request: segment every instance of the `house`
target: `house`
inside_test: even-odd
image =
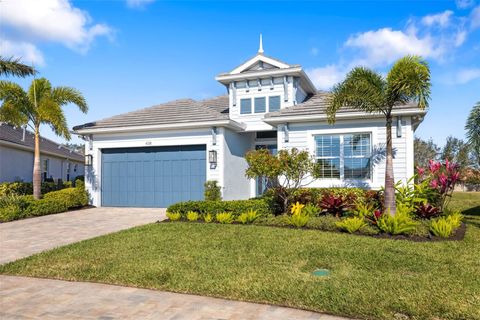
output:
[[[34,151],[34,134],[26,129],[12,126],[4,123],[0,123],[0,182],[5,182],[20,181],[31,182],[33,175]],[[42,174],[42,179],[61,179],[64,181],[74,181],[76,177],[84,175],[84,159],[83,155],[72,151],[64,146],[42,137],[40,143],[40,147]]]
[[[260,40],[260,48],[256,55],[230,72],[219,74],[215,79],[226,87],[226,95],[203,100],[181,99],[74,127],[74,131],[86,140],[86,152],[92,165],[86,168],[86,184],[95,206],[165,207],[178,201],[203,199],[203,182],[216,179],[221,187],[223,199],[246,199],[257,195],[265,189],[261,181],[254,181],[244,177],[247,166],[244,156],[247,151],[257,148],[267,148],[273,152],[283,149],[296,148],[309,151],[322,166],[321,178],[312,182],[311,187],[323,187],[356,185],[368,188],[380,188],[384,181],[385,163],[384,154],[386,139],[385,119],[381,116],[363,113],[347,108],[340,110],[335,125],[328,124],[325,111],[327,92],[318,91],[301,66],[289,64],[265,55]],[[405,181],[414,174],[413,162],[414,152],[413,148],[414,132],[426,113],[413,105],[397,106],[393,113],[396,119],[393,131],[393,144],[395,153],[394,166],[395,179]]]

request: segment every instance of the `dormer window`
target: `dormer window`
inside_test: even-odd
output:
[[[265,113],[266,111],[266,101],[265,97],[258,97],[254,99],[255,105],[254,104],[255,113]]]
[[[251,100],[250,98],[248,99],[241,99],[240,102],[240,113],[243,114],[251,114],[252,112]]]

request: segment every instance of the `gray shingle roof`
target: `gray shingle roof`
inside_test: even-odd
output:
[[[34,134],[28,130],[26,130],[25,141],[22,141],[23,135],[23,129],[14,127],[10,125],[4,123],[0,123],[0,140],[16,144],[20,146],[26,147],[33,151],[34,149]],[[46,152],[57,155],[61,157],[82,162],[84,161],[84,156],[69,149],[59,144],[48,139],[42,137],[40,141],[40,148],[41,152]]]
[[[157,105],[147,108],[126,113],[82,125],[76,126],[72,129],[77,130],[87,128],[108,128],[138,126],[151,125],[174,124],[194,122],[214,121],[221,120],[228,120],[228,96],[220,96],[215,98],[198,101],[190,99],[180,99]]]
[[[330,93],[323,91],[319,91],[314,94],[307,97],[305,101],[292,107],[288,107],[278,111],[265,114],[265,118],[272,118],[288,116],[298,116],[326,114],[327,106],[327,99]],[[355,108],[345,107],[337,111],[337,113],[341,113],[358,112]],[[414,104],[409,104],[397,107],[403,109],[414,109],[418,107]]]

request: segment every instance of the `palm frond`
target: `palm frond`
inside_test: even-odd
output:
[[[0,121],[9,123],[18,126],[26,124],[29,121],[28,112],[27,112],[31,106],[29,102],[27,94],[18,84],[8,81],[0,80],[0,99],[1,103],[0,108]]]
[[[14,59],[13,57],[7,58],[0,56],[0,75],[7,76],[12,76],[25,77],[31,75],[33,75],[37,73],[34,68],[24,64],[20,63],[20,59]]]
[[[81,93],[77,90],[73,88],[69,87],[57,87],[52,90],[52,97],[58,104],[63,105],[70,103],[77,105],[80,110],[84,113],[88,113],[88,106],[86,100]]]
[[[405,56],[397,61],[390,70],[387,76],[387,98],[390,105],[401,103],[404,104],[411,102],[416,102],[419,108],[425,109],[429,104],[431,89],[431,81],[430,70],[427,62],[419,56]]]
[[[374,71],[363,67],[356,67],[347,75],[344,81],[334,86],[331,94],[328,99],[328,103],[327,112],[330,122],[334,122],[336,113],[342,108],[351,108],[370,113],[379,113],[384,112],[385,96],[385,91],[386,83],[382,76]]]

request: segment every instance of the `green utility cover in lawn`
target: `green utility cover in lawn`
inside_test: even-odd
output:
[[[330,273],[331,272],[327,269],[317,269],[311,273],[315,276],[328,276]]]

